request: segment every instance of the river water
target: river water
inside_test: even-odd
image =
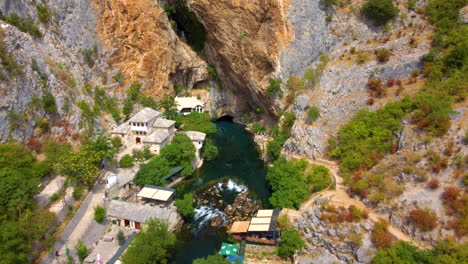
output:
[[[221,199],[227,203],[231,203],[238,195],[246,191],[265,208],[269,207],[268,199],[271,194],[266,181],[266,168],[259,155],[251,134],[245,130],[243,126],[234,123],[228,120],[216,121],[217,132],[210,137],[217,146],[220,154],[216,160],[204,163],[202,167],[194,173],[194,177],[176,187],[178,195],[189,192],[194,192],[196,196],[209,187],[216,184],[225,186],[221,192]],[[178,233],[178,244],[172,262],[179,264],[190,264],[194,259],[207,256],[217,252],[222,242],[227,242],[226,227],[210,227],[210,219],[216,216],[224,217],[225,215],[221,208],[216,208],[210,204],[198,208],[191,223],[186,223]]]

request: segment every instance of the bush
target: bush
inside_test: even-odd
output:
[[[72,195],[75,200],[78,200],[83,195],[84,189],[82,186],[76,186],[73,191]]]
[[[129,168],[134,166],[134,158],[128,154],[126,154],[121,158],[120,163],[119,162],[121,168]]]
[[[49,11],[47,6],[42,4],[37,4],[39,5],[36,5],[39,20],[43,23],[48,23],[50,16]]]
[[[369,53],[368,53],[364,51],[359,51],[357,54],[356,60],[358,64],[362,64],[368,61],[369,59]]]
[[[209,139],[208,138],[205,142],[205,143],[202,150],[202,156],[204,160],[210,161],[215,160],[218,156],[219,153],[216,145],[214,145],[213,141]]]
[[[394,5],[392,0],[367,0],[363,6],[361,10],[362,14],[373,21],[375,25],[379,26],[384,25],[389,21],[397,16],[399,12],[398,8]]]
[[[282,81],[281,79],[270,79],[269,84],[268,88],[267,86],[266,94],[269,96],[272,96],[279,95],[281,98],[282,94],[281,86]]]
[[[55,193],[50,197],[50,201],[52,202],[56,201],[60,198],[60,194],[59,193]]]
[[[297,250],[299,250],[305,247],[306,245],[304,241],[302,239],[298,230],[292,227],[282,232],[280,243],[278,247],[277,248],[278,255],[283,258],[287,258],[293,256]]]
[[[380,48],[382,49],[377,49],[375,52],[376,56],[378,61],[382,63],[387,62],[389,59],[391,54],[389,50],[384,48]]]
[[[120,229],[116,237],[118,241],[118,243],[121,247],[125,242],[125,238],[124,234]]]
[[[437,262],[433,262],[431,258],[431,253],[421,250],[417,247],[407,242],[403,241],[400,241],[391,247],[380,251],[373,257],[372,262],[374,264],[404,263],[439,263]]]
[[[87,249],[85,244],[80,240],[79,239],[77,246],[76,245],[77,254],[81,263],[83,262],[85,258],[89,255],[88,249]]]
[[[381,79],[377,78],[373,78],[368,80],[367,87],[370,95],[374,97],[380,97],[384,95],[385,94],[385,90]]]
[[[326,187],[331,184],[332,180],[331,179],[331,175],[329,170],[327,167],[320,165],[313,165],[310,174],[309,172],[306,176],[307,183],[311,184],[313,187],[313,192],[317,192],[324,189]]]
[[[98,223],[102,223],[104,220],[106,213],[106,209],[103,207],[99,205],[94,208],[94,220],[98,222]]]
[[[211,255],[205,258],[198,258],[194,260],[192,264],[231,264],[232,262],[224,257],[218,254],[214,255]]]
[[[147,163],[142,165],[140,169],[137,173],[134,179],[134,183],[141,186],[147,185],[151,185],[160,186],[165,185],[165,178],[169,173],[171,168],[167,160],[161,156],[157,156],[153,158]]]
[[[311,123],[315,122],[320,116],[320,112],[318,107],[316,106],[311,106],[307,112],[308,122]]]
[[[33,37],[39,38],[43,35],[39,28],[35,25],[33,21],[24,19],[19,16],[19,15],[15,13],[11,13],[9,17],[4,17],[5,22],[17,28],[21,31],[29,34]]]
[[[429,210],[425,210],[418,208],[413,210],[409,213],[409,218],[417,225],[415,226],[421,230],[421,231],[426,232],[434,229],[437,225],[438,218],[436,214],[433,212]]]
[[[426,186],[431,189],[433,189],[433,190],[438,188],[440,184],[439,185],[439,180],[435,178],[433,178],[429,181],[428,181]]]
[[[383,249],[388,248],[392,246],[393,240],[393,238],[391,234],[389,234],[387,230],[388,224],[387,222],[381,219],[379,221],[375,223],[374,228],[371,235],[371,239],[377,249]]]
[[[55,97],[49,92],[47,93],[45,93],[42,97],[42,105],[44,110],[47,114],[52,115],[56,113],[57,111],[57,107]]]
[[[189,193],[191,194],[185,194],[183,198],[184,199],[179,199],[175,201],[175,206],[176,204],[177,209],[182,216],[183,217],[187,219],[193,217],[195,213],[195,209],[193,205],[193,194]]]
[[[193,112],[188,115],[184,116],[178,116],[177,121],[181,123],[182,125],[182,129],[186,131],[197,131],[208,134],[212,134],[216,132],[216,128],[215,124],[211,121],[211,116],[207,113],[203,113]]]

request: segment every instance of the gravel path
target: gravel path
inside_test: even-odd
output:
[[[343,182],[343,178],[339,176],[339,169],[337,163],[331,161],[319,159],[313,160],[294,154],[286,153],[282,153],[287,156],[296,159],[306,159],[310,163],[326,166],[330,171],[334,178],[336,187],[335,190],[331,190],[327,189],[313,196],[308,200],[302,204],[299,210],[294,210],[288,209],[287,213],[290,217],[295,218],[302,215],[303,212],[311,207],[315,199],[319,195],[322,197],[330,198],[331,203],[340,206],[349,207],[350,205],[354,205],[362,210],[366,209],[369,213],[369,218],[375,222],[381,219],[386,219],[386,217],[375,212],[360,201],[349,196],[347,189]],[[396,227],[389,225],[387,229],[390,234],[391,234],[399,240],[410,242],[419,247],[424,248]]]

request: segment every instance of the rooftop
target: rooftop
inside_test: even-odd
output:
[[[185,131],[187,132],[183,132],[193,141],[204,141],[206,137],[206,134],[201,132],[195,131]]]
[[[124,219],[138,222],[143,223],[152,218],[157,218],[168,222],[169,226],[173,226],[177,221],[177,211],[167,208],[162,208],[154,206],[132,203],[116,200],[111,200],[109,203],[108,214],[109,216],[121,219]]]
[[[156,119],[153,125],[153,127],[158,128],[168,128],[175,124],[175,121],[161,118],[157,118],[159,119]]]
[[[129,119],[128,121],[131,122],[148,122],[153,119],[161,116],[161,112],[155,110],[147,107],[146,107],[140,111]]]
[[[175,100],[175,102],[177,106],[178,111],[180,111],[185,108],[194,108],[197,106],[204,106],[203,102],[195,97],[176,97]]]
[[[163,129],[158,129],[149,135],[143,138],[143,143],[155,143],[157,144],[162,143],[170,136],[168,131]]]
[[[145,185],[142,189],[137,195],[137,197],[141,197],[149,199],[157,200],[162,201],[166,201],[175,193],[175,189],[166,188],[157,186]]]
[[[115,128],[110,132],[113,134],[127,134],[130,128],[130,126],[126,123],[124,123],[119,126]]]
[[[250,223],[250,221],[235,221],[232,226],[230,230],[230,232],[235,233],[246,233],[248,230]]]

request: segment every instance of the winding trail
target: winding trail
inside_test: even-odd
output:
[[[375,222],[381,219],[386,219],[386,217],[376,212],[369,208],[362,202],[349,196],[347,189],[343,182],[343,178],[339,176],[339,169],[337,163],[329,160],[317,159],[313,160],[296,154],[282,152],[284,156],[294,159],[304,159],[313,164],[322,165],[328,168],[333,176],[335,184],[335,189],[328,188],[314,194],[306,201],[301,206],[299,210],[286,209],[288,216],[293,219],[301,216],[307,209],[311,209],[316,197],[320,197],[329,198],[331,203],[338,206],[348,207],[353,205],[362,210],[367,210],[369,213],[369,218]],[[421,245],[409,237],[409,236],[390,224],[387,228],[387,231],[392,235],[399,240],[410,242],[422,249],[426,248]]]

